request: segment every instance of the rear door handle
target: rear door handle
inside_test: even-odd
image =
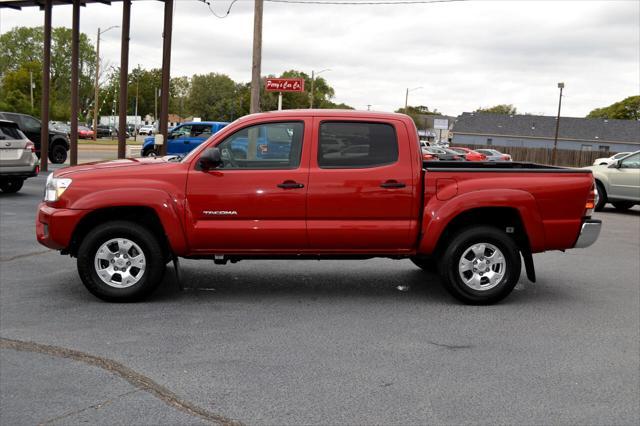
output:
[[[389,180],[379,185],[383,188],[402,188],[406,187],[406,184],[402,182],[399,182],[395,180]]]
[[[286,189],[295,189],[304,188],[304,184],[298,183],[292,180],[287,180],[277,185],[279,188]]]

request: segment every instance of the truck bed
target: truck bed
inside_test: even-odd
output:
[[[511,172],[521,171],[532,172],[565,173],[590,173],[591,171],[587,169],[571,168],[547,165],[525,162],[479,162],[441,161],[423,161],[423,168],[430,171],[464,171]]]

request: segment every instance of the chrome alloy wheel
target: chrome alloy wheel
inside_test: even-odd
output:
[[[146,260],[142,249],[134,242],[125,238],[116,238],[103,243],[98,249],[96,253],[94,263],[95,271],[102,281],[106,284],[115,288],[126,288],[135,285],[141,279],[144,274],[146,264]]]
[[[466,249],[461,256],[458,266],[458,271],[461,278],[465,285],[474,290],[480,291],[484,291],[492,289],[500,283],[504,276],[506,271],[506,262],[503,253],[494,245],[487,243],[477,243]]]

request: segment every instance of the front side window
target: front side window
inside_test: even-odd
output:
[[[186,137],[190,136],[191,129],[192,125],[184,125],[186,126],[181,126],[177,128],[172,131],[171,136],[173,138],[178,138],[188,136]]]
[[[323,122],[320,126],[318,156],[318,165],[322,168],[362,168],[380,166],[395,163],[398,159],[398,144],[394,127],[390,124],[357,122]]]
[[[223,163],[220,168],[227,169],[296,169],[300,164],[302,149],[304,126],[302,122],[281,122],[257,125],[245,128],[228,137],[217,146],[221,152]]]
[[[640,153],[636,153],[621,160],[620,164],[620,168],[631,169],[640,169]]]

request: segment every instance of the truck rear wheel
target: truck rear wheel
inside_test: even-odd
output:
[[[142,300],[151,294],[161,283],[165,270],[164,254],[160,243],[147,229],[135,223],[126,221],[112,221],[98,226],[87,234],[80,246],[78,251],[77,268],[84,285],[90,292],[100,299],[111,302],[133,302]]]
[[[466,304],[481,305],[496,303],[509,295],[518,281],[521,269],[521,262],[519,250],[512,238],[498,228],[487,226],[479,226],[463,230],[453,237],[445,250],[442,260],[441,271],[444,287],[455,297]]]

